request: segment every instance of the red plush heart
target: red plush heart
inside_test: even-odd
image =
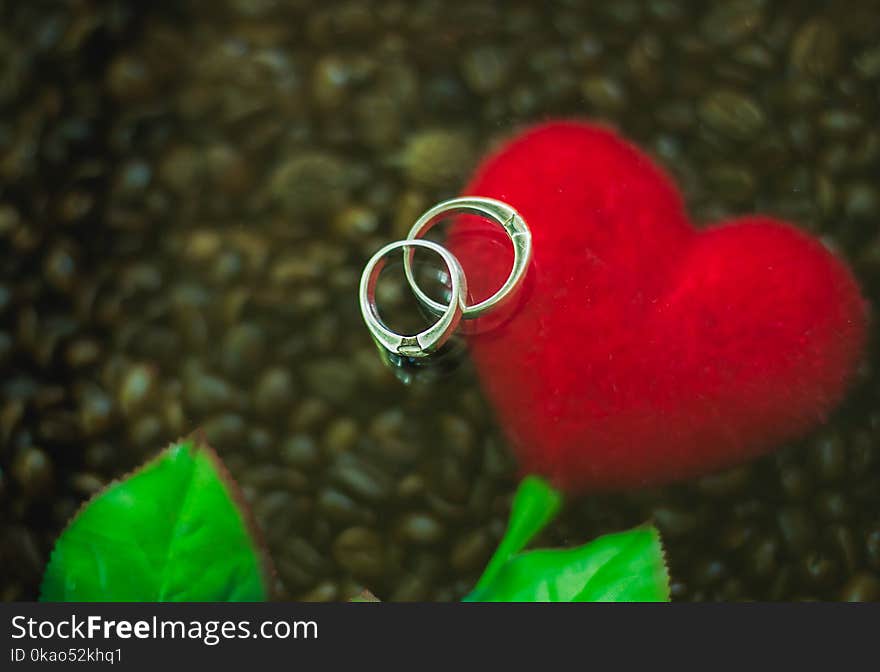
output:
[[[483,386],[526,472],[542,474],[569,491],[630,488],[688,477],[733,464],[763,453],[819,423],[841,397],[856,366],[865,335],[866,306],[847,267],[816,240],[788,224],[752,215],[698,230],[689,222],[675,186],[646,156],[608,130],[584,124],[559,122],[538,126],[515,139],[485,161],[464,193],[498,198],[516,207],[533,230],[534,258],[521,307],[503,327],[471,337],[471,349]],[[477,301],[491,294],[509,272],[512,256],[509,246],[490,246],[465,232],[492,226],[469,218],[454,225],[448,243],[461,260]]]

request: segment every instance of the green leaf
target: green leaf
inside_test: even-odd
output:
[[[497,574],[514,554],[518,553],[528,542],[556,516],[562,504],[562,495],[554,489],[544,480],[531,474],[521,481],[513,500],[510,517],[505,535],[476,586],[475,591],[493,582]]]
[[[372,592],[367,589],[365,589],[350,599],[349,598],[349,602],[381,602]]]
[[[270,594],[271,572],[268,558],[262,551],[240,494],[214,451],[200,437],[190,437],[168,448],[123,480],[113,484],[86,504],[68,525],[56,543],[43,580],[41,601],[265,601]]]
[[[658,531],[653,527],[641,527],[629,531],[606,535],[578,548],[568,549],[539,550],[523,553],[508,560],[489,583],[479,585],[465,600],[472,601],[549,602],[586,602],[667,601],[669,597],[669,582]]]

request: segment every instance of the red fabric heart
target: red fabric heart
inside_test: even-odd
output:
[[[755,457],[819,424],[842,395],[857,363],[865,336],[866,305],[848,268],[817,241],[788,224],[759,216],[743,217],[703,229],[694,228],[671,181],[643,154],[608,130],[580,123],[560,122],[538,126],[519,136],[485,161],[463,193],[503,199],[520,211],[533,232],[534,258],[521,307],[505,326],[471,337],[471,349],[483,386],[526,472],[542,474],[569,491],[629,489],[692,476]],[[462,262],[476,301],[492,294],[509,272],[512,256],[509,244],[500,249],[469,233],[492,229],[490,224],[470,218],[456,222],[447,241]]]

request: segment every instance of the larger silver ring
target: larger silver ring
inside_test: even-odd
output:
[[[465,305],[462,315],[463,319],[475,319],[502,305],[511,299],[524,280],[531,258],[532,250],[531,233],[526,223],[516,210],[504,202],[484,197],[469,196],[456,198],[442,202],[425,212],[415,223],[406,238],[412,242],[418,240],[438,222],[454,214],[467,213],[484,217],[500,225],[510,237],[514,252],[514,259],[510,274],[502,286],[489,298],[469,306]],[[426,295],[416,282],[412,266],[414,251],[404,251],[404,268],[409,285],[422,305],[435,315],[441,314],[447,307]]]
[[[464,273],[456,257],[443,246],[428,240],[401,240],[386,245],[373,255],[365,267],[361,277],[359,296],[361,312],[368,328],[377,344],[388,351],[405,357],[422,358],[436,352],[450,337],[457,327],[462,317],[467,293]],[[439,319],[427,329],[413,336],[407,336],[395,333],[384,324],[378,314],[375,297],[375,291],[379,276],[386,263],[385,257],[395,249],[407,248],[422,247],[433,251],[440,255],[449,270],[450,280],[450,301],[448,305],[435,304],[440,307]]]

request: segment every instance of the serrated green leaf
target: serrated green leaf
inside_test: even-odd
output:
[[[169,447],[128,477],[113,484],[86,504],[69,524],[56,543],[43,580],[41,595],[42,601],[265,601],[271,589],[269,562],[256,539],[236,487],[214,452],[199,438],[189,438]]]
[[[548,602],[588,602],[667,601],[669,597],[669,581],[663,557],[659,534],[654,527],[641,527],[629,531],[606,535],[578,548],[568,549],[536,550],[520,554],[508,560],[491,581],[477,588],[467,597],[466,601]]]

